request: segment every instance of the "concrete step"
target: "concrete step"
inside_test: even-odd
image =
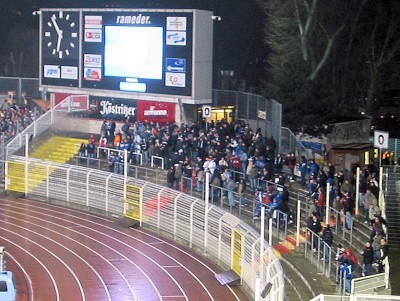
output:
[[[291,280],[296,289],[298,295],[296,299],[288,299],[291,300],[309,300],[321,293],[335,295],[336,287],[335,282],[327,278],[319,273],[314,265],[305,257],[304,248],[297,248],[288,254],[282,254],[282,264],[287,278]],[[287,298],[291,298],[290,294]]]

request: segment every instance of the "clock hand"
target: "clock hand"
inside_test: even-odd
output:
[[[59,52],[60,51],[61,41],[63,37],[62,35],[59,35],[57,39],[57,44],[56,51]]]
[[[51,17],[51,20],[57,33],[57,35],[62,37],[62,32],[59,27],[54,17]]]

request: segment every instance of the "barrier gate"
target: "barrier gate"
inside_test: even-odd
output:
[[[140,187],[128,184],[125,184],[124,188],[125,190],[124,211],[124,216],[133,220],[137,221],[141,223],[142,221],[142,214],[143,192],[141,187]]]

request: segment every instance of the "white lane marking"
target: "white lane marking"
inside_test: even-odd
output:
[[[52,255],[64,265],[65,267],[71,274],[77,283],[79,287],[83,301],[86,301],[86,297],[80,281],[75,273],[71,268],[70,266],[66,264],[64,260],[63,260],[52,251],[42,246],[30,239],[29,239],[22,235],[16,232],[3,228],[3,231],[6,231],[22,238],[24,238],[29,241],[34,242],[34,244],[45,250]],[[35,232],[23,227],[16,224],[10,223],[8,220],[6,223],[9,225],[13,225],[14,227],[23,229],[26,231],[28,231],[51,241],[58,244],[65,249],[61,244],[54,241],[41,234]]]
[[[35,208],[41,210],[39,211],[31,210],[34,212],[38,212],[44,215],[43,210],[46,210],[50,212],[56,212],[75,219],[83,221],[90,224],[94,224],[97,226],[103,227],[125,236],[148,245],[159,252],[169,257],[176,262],[178,262],[176,259],[153,247],[152,245],[155,244],[165,243],[167,245],[181,252],[196,261],[201,265],[215,275],[216,271],[214,270],[205,263],[186,251],[166,241],[159,237],[155,236],[150,233],[142,231],[139,229],[131,229],[132,231],[136,231],[153,239],[158,240],[153,242],[148,242],[129,235],[112,227],[106,226],[103,224],[86,219],[87,217],[98,219],[114,226],[116,221],[82,211],[76,210],[66,207],[61,207],[65,212],[60,212],[60,207],[52,204],[46,203],[46,208],[41,207],[36,205],[37,201],[33,201],[28,199],[22,199],[25,201],[24,205]],[[188,268],[181,264],[182,267],[186,269],[189,273],[193,275],[198,282],[207,292],[211,299],[214,300],[210,294],[211,294],[205,286]],[[229,290],[236,300],[240,301],[240,299],[230,286],[226,285]],[[70,220],[66,220],[71,223],[76,223]],[[76,215],[78,214],[84,216],[85,218]],[[44,214],[48,216],[53,216],[48,214]],[[49,207],[54,208],[54,210],[49,208]],[[74,213],[69,215],[69,212]],[[7,199],[7,201],[14,202]]]
[[[94,268],[94,267],[78,254],[70,249],[65,247],[64,245],[52,239],[50,239],[46,236],[40,234],[28,228],[25,228],[17,224],[14,224],[10,222],[6,223],[15,227],[20,228],[26,231],[29,231],[45,238],[49,240],[67,250],[80,259],[94,272],[99,279],[103,286],[109,300],[112,301],[111,296],[106,284],[101,276]],[[8,219],[14,219],[18,221],[23,221],[30,224],[61,236],[70,240],[93,252],[98,255],[107,262],[109,263],[109,261],[99,254],[86,246],[80,242],[69,237],[65,235],[50,229],[43,226],[26,221],[27,220],[18,219],[14,217],[7,216]],[[110,264],[125,280],[128,287],[130,286],[128,281],[126,279],[121,273],[121,272],[116,269],[114,265]],[[22,215],[18,212],[17,212],[13,213]],[[6,215],[1,213],[0,213],[0,215]],[[78,281],[79,285],[81,285],[78,279]],[[136,297],[133,298],[136,300]]]
[[[34,298],[34,293],[33,289],[32,280],[30,276],[28,274],[25,269],[21,264],[13,255],[8,252],[7,251],[7,255],[12,259],[14,263],[18,265],[19,269],[21,269],[24,275],[28,282],[29,288],[28,287],[30,294],[30,300],[32,301],[36,298]],[[18,246],[17,246],[18,248],[20,247]]]
[[[158,296],[161,301],[162,299],[160,292],[146,272],[123,254],[110,247],[99,240],[95,239],[88,235],[85,235],[78,231],[73,230],[68,227],[61,226],[56,223],[50,222],[47,220],[32,216],[27,214],[28,211],[34,212],[36,211],[30,210],[25,208],[24,213],[17,211],[7,210],[19,215],[25,216],[29,215],[30,219],[34,219],[66,229],[69,229],[70,231],[82,236],[88,239],[90,239],[103,246],[111,250],[116,253],[120,256],[124,258],[133,265],[146,277],[153,287]],[[78,241],[67,236],[61,233],[55,231],[51,229],[34,223],[30,223],[36,226],[57,234],[73,241],[81,245],[89,250],[93,252],[100,257],[106,262],[110,264],[121,276],[125,281],[131,292],[135,301],[137,299],[135,295],[134,291],[128,280],[121,272],[117,267],[112,264],[110,260],[107,259],[99,253],[96,252]],[[20,219],[14,218],[15,219],[29,223],[25,219]],[[15,208],[20,208],[18,207],[9,205],[5,205],[8,207]],[[93,229],[83,226],[79,228],[86,228],[93,231]],[[54,215],[48,215],[44,214],[44,215],[53,217],[54,219]],[[103,235],[105,235],[98,231],[94,231]],[[1,209],[6,211],[5,206]],[[61,218],[57,218],[58,220],[62,220]],[[111,238],[115,240],[113,237],[107,236]],[[43,214],[42,211],[38,213]],[[12,217],[7,216],[11,219]],[[135,250],[139,253],[141,252]],[[74,223],[69,221],[67,222]],[[148,256],[144,256],[148,258]]]
[[[59,291],[55,280],[53,276],[46,266],[35,256],[27,252],[26,251],[25,249],[8,239],[3,236],[2,239],[15,246],[20,249],[31,257],[35,259],[42,267],[47,273],[49,276],[53,285],[56,295],[56,300],[58,301],[60,300]],[[27,241],[30,241],[30,240],[26,238]],[[33,243],[36,244],[35,242],[31,241]]]

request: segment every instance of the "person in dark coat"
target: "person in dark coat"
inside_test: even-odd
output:
[[[167,176],[167,187],[169,188],[173,188],[175,179],[175,171],[174,166],[172,166],[168,169]]]
[[[331,253],[330,247],[332,246],[333,242],[333,234],[329,224],[324,224],[323,228],[320,234],[321,242],[321,249],[323,257],[326,263],[328,264]]]
[[[314,235],[318,235],[321,232],[322,228],[321,223],[318,217],[318,213],[316,212],[312,212],[311,216],[308,218],[307,223],[307,228],[308,228],[310,232],[309,231],[310,238],[312,242],[312,247],[314,252],[318,251],[317,250],[318,244],[318,240],[316,236]]]
[[[371,269],[374,258],[374,251],[370,242],[366,242],[365,245],[365,246],[361,254],[363,258],[363,262],[362,273],[363,276],[367,276],[371,275]]]

